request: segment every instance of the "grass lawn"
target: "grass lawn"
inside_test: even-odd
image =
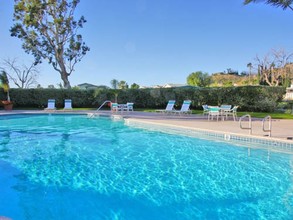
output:
[[[246,114],[250,114],[252,118],[253,117],[258,118],[263,118],[269,115],[274,119],[293,119],[293,114],[287,113],[277,113],[271,112],[273,113],[259,112],[237,112],[238,117],[240,117]],[[135,111],[150,112],[154,112],[155,110],[156,109],[152,109],[138,108],[139,109],[135,109]],[[33,108],[13,108],[16,110],[41,110],[43,109]],[[96,110],[96,108],[74,108],[72,109],[77,111],[81,110]],[[201,114],[204,112],[201,110],[192,110],[192,114]],[[64,108],[58,108],[58,110],[62,110]],[[104,110],[109,110],[109,108],[108,108]]]
[[[293,119],[293,114],[287,113],[277,113],[271,112],[273,113],[261,112],[237,112],[237,116],[240,117],[246,114],[250,114],[252,118],[253,117],[258,118],[263,118],[269,115],[274,119]],[[156,111],[153,109],[134,109],[138,111],[152,112]],[[192,114],[201,114],[204,112],[201,110],[192,110]]]
[[[17,110],[44,110],[44,108],[28,108],[30,107],[23,108],[23,107],[21,108],[15,107],[12,109]],[[77,111],[84,110],[97,110],[97,108],[73,108],[73,110]],[[63,110],[63,108],[57,108],[57,110]],[[110,108],[106,109],[109,110],[109,109]]]
[[[253,117],[258,118],[263,118],[269,115],[274,119],[293,119],[293,114],[289,113],[271,113],[255,112],[240,112],[236,114],[239,116],[243,116],[241,115],[249,114]]]

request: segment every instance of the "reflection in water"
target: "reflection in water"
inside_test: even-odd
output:
[[[291,216],[293,216],[293,155],[291,155],[290,166],[290,170],[291,182],[290,186],[289,186],[287,191],[284,195],[284,198],[283,199],[286,207],[290,213]]]
[[[10,131],[8,130],[4,130],[6,131],[0,131],[0,141],[1,139],[0,144],[0,160],[1,158],[5,159],[7,156],[6,157],[5,152],[9,151],[9,148],[6,146],[9,144],[10,140]]]
[[[11,218],[3,216],[0,216],[0,220],[13,220]]]
[[[271,150],[269,149],[265,150],[265,149],[262,150],[265,152],[267,152],[267,155],[266,158],[268,162],[270,160]],[[247,154],[249,158],[251,155],[251,150],[252,150],[255,148],[247,147]]]

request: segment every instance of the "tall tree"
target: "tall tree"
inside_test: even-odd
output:
[[[23,42],[22,46],[26,53],[32,54],[35,58],[35,63],[41,63],[42,60],[47,60],[52,65],[55,70],[59,72],[65,88],[71,88],[70,83],[68,78],[72,73],[76,64],[85,56],[89,49],[85,44],[80,34],[76,33],[83,26],[86,21],[82,15],[79,20],[74,20],[74,12],[80,0],[15,0],[14,13],[14,20],[15,24],[10,28],[11,36],[20,38]]]
[[[249,69],[249,84],[251,84],[251,78],[252,68],[252,66],[253,68],[252,63],[248,63],[247,66]]]
[[[138,84],[134,83],[132,84],[131,84],[130,88],[133,89],[139,89],[140,87]]]
[[[112,88],[114,89],[118,89],[119,80],[115,79],[112,79],[110,82]]]
[[[260,82],[266,84],[270,86],[278,86],[283,85],[281,84],[292,76],[293,72],[292,68],[293,54],[287,54],[285,50],[281,49],[277,50],[273,50],[267,54],[262,58],[258,57],[258,55],[255,59],[257,63],[256,66],[258,66],[258,71],[260,75]]]
[[[280,7],[285,10],[286,9],[288,8],[293,11],[293,6],[292,8],[293,0],[265,0],[266,5],[267,4],[274,5],[272,6]],[[248,4],[254,2],[264,2],[265,1],[256,0],[245,0],[244,3],[244,4]]]
[[[118,88],[121,89],[128,89],[129,87],[126,81],[122,80],[118,83]]]
[[[194,72],[190,74],[187,78],[187,84],[189,85],[196,86],[205,87],[211,84],[211,77],[207,74],[209,73],[204,73],[200,71],[196,71],[198,72]]]

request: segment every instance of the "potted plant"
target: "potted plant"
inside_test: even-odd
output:
[[[7,75],[8,74],[4,71],[2,71],[2,73],[0,75],[0,80],[1,86],[3,89],[6,94],[7,92],[7,100],[3,100],[1,101],[3,105],[5,110],[12,110],[13,106],[13,102],[10,100],[9,89],[10,88],[9,85],[9,81]]]

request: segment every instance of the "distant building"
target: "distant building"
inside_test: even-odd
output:
[[[81,83],[83,84],[79,84],[76,86],[83,90],[94,89],[98,88],[98,86],[92,84],[86,83]]]
[[[163,86],[158,85],[154,85],[150,88],[162,88]]]
[[[291,87],[287,88],[286,89],[286,93],[284,97],[283,98],[284,101],[292,101],[293,99],[293,88],[291,84]]]
[[[154,85],[152,86],[141,86],[138,88],[143,89],[157,88],[162,88],[162,86],[158,85]]]
[[[184,87],[188,87],[188,85],[184,84],[175,84],[169,83],[165,85],[164,84],[163,88],[171,88]]]
[[[183,88],[194,87],[196,86],[192,86],[184,84],[177,84],[167,83],[169,84],[161,85],[145,86],[140,86],[140,89],[153,88]]]
[[[193,87],[195,86],[191,86],[184,84],[177,84],[167,83],[169,84],[161,85],[145,86],[140,86],[141,89],[152,88],[172,88],[187,87]]]
[[[99,86],[87,83],[81,83],[83,84],[78,84],[77,87],[82,90],[87,90],[101,88],[105,88],[103,89],[109,88],[109,87],[102,85]]]

